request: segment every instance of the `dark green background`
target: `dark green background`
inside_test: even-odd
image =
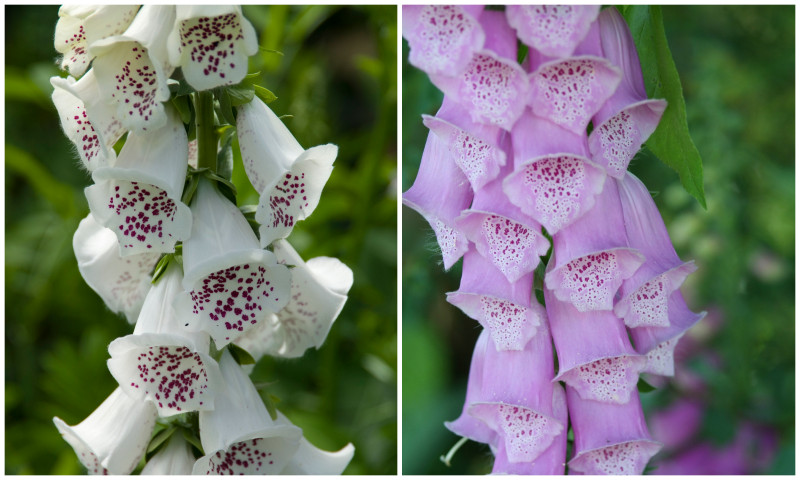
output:
[[[262,48],[281,51],[283,56],[264,51],[251,58],[250,71],[263,71],[263,84],[279,97],[271,106],[278,115],[293,114],[287,124],[304,147],[333,142],[340,146],[334,170],[314,215],[296,226],[290,240],[303,257],[336,256],[353,269],[355,281],[347,303],[321,350],[308,351],[301,360],[262,360],[252,376],[256,381],[276,382],[270,391],[280,398],[279,409],[304,430],[306,437],[319,447],[333,451],[352,441],[357,450],[346,474],[391,474],[397,471],[396,383],[397,379],[396,151],[397,23],[395,6],[357,7],[244,6],[244,13],[257,30]],[[70,446],[62,440],[51,420],[56,414],[70,424],[81,422],[117,385],[106,368],[108,342],[133,330],[124,319],[110,313],[96,294],[80,278],[71,245],[72,235],[88,209],[82,189],[92,183],[60,128],[56,111],[51,103],[49,77],[58,74],[53,39],[58,7],[6,6],[5,282],[5,466],[8,474],[77,474],[83,471]],[[234,178],[240,191],[239,203],[255,203],[258,197],[241,174]]]
[[[721,446],[729,443],[743,420],[773,427],[780,435],[778,455],[764,473],[793,474],[795,443],[795,325],[795,187],[795,27],[795,7],[718,6],[690,7],[664,7],[663,11],[666,33],[684,89],[690,131],[703,158],[707,212],[681,187],[677,174],[653,157],[641,154],[629,168],[646,183],[659,207],[681,259],[694,259],[699,268],[681,289],[694,311],[708,310],[722,316],[723,326],[705,347],[719,356],[722,366],[717,370],[695,363],[690,366],[709,384],[700,438]],[[472,349],[481,327],[445,301],[445,292],[458,290],[460,263],[445,274],[434,235],[421,215],[403,206],[403,473],[482,474],[491,470],[492,456],[487,446],[469,442],[455,455],[452,468],[445,467],[438,459],[459,439],[442,425],[460,415]],[[427,134],[419,115],[435,114],[442,97],[423,73],[403,62],[403,156],[402,185],[404,192],[414,181]],[[669,402],[673,391],[668,388],[641,395],[647,411]],[[407,42],[403,41],[403,60],[408,58]]]

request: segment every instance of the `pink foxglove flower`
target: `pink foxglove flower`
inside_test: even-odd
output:
[[[73,448],[82,464],[93,474],[127,475],[133,471],[144,454],[149,442],[157,417],[156,408],[151,404],[130,397],[118,387],[93,413],[78,425],[69,426],[58,417],[54,417],[54,422],[62,436]]]
[[[354,282],[352,270],[337,259],[328,257],[316,257],[305,262],[286,240],[277,240],[273,245],[275,255],[279,264],[291,266],[291,290],[289,303],[276,314],[270,314],[245,334],[237,339],[235,343],[246,350],[257,359],[264,355],[270,355],[288,358],[301,357],[308,348],[320,348],[347,300],[347,293]]]
[[[507,5],[505,11],[508,22],[522,42],[546,56],[561,58],[570,56],[586,36],[592,23],[596,20],[600,7],[595,5]]]
[[[215,409],[214,398],[223,386],[217,363],[208,355],[209,347],[208,334],[202,333],[187,334],[173,308],[174,299],[182,292],[182,276],[179,266],[171,264],[147,296],[133,334],[115,340],[109,346],[108,368],[123,390],[132,398],[153,403],[162,417],[193,411]]]
[[[166,445],[148,460],[141,472],[141,475],[190,475],[196,459],[189,444],[180,432],[176,431],[167,441]]]
[[[102,101],[94,71],[90,70],[77,82],[72,78],[51,77],[50,81],[54,88],[52,99],[58,111],[64,133],[75,146],[84,167],[91,172],[100,167],[113,166],[116,160],[116,154],[113,148],[114,144],[125,134],[126,130],[117,118],[115,109]]]
[[[123,33],[130,24],[139,9],[139,5],[79,5],[63,5],[59,10],[59,19],[56,25],[54,44],[57,51],[63,55],[60,62],[61,68],[68,70],[69,74],[77,78],[81,77],[89,66],[93,58],[89,51],[89,45],[98,40]]]
[[[660,449],[661,445],[652,439],[648,431],[637,392],[633,393],[628,401],[622,404],[608,403],[585,399],[571,387],[567,386],[567,400],[575,441],[575,454],[569,462],[569,469],[588,475],[641,475],[647,463]]]
[[[73,247],[78,263],[79,271],[86,282],[103,300],[108,308],[116,313],[124,313],[130,323],[135,323],[145,298],[151,286],[151,273],[160,257],[159,253],[145,253],[123,257],[120,254],[119,242],[113,231],[98,224],[93,216],[90,214],[80,222],[73,238]]]
[[[89,50],[95,57],[92,65],[97,77],[101,96],[105,102],[116,106],[116,115],[125,127],[138,133],[156,130],[164,126],[167,121],[163,103],[169,99],[170,94],[167,81],[173,69],[167,58],[166,39],[172,28],[175,16],[175,7],[168,5],[144,5],[131,24],[123,34],[106,38],[90,44]]]
[[[176,10],[175,27],[169,37],[168,45],[170,62],[176,67],[180,67],[187,82],[198,91],[209,90],[217,87],[237,84],[247,75],[248,57],[258,52],[256,32],[250,23],[242,14],[240,5],[177,5]]]
[[[239,209],[220,193],[210,181],[201,178],[192,205],[193,223],[191,236],[183,242],[184,288],[185,292],[177,301],[176,308],[188,330],[207,332],[215,342],[216,347],[220,349],[265,319],[268,313],[277,313],[289,302],[291,281],[290,274],[286,266],[278,265],[274,254],[260,248],[257,238]]]
[[[324,186],[331,174],[338,149],[336,145],[329,144],[303,149],[282,121],[257,97],[251,102],[238,107],[237,128],[244,166],[251,183],[261,196],[255,218],[261,225],[259,230],[261,245],[265,247],[277,239],[284,238],[290,234],[296,222],[307,218],[317,206]]]
[[[168,126],[148,134],[130,133],[115,165],[94,170],[93,178],[96,183],[85,190],[90,209],[98,222],[114,231],[120,242],[120,249],[123,256],[147,252],[173,253],[176,242],[187,238],[191,230],[191,211],[180,201],[185,179],[188,150],[188,141],[183,125],[175,112],[168,108]]]
[[[452,75],[463,70],[472,59],[474,52],[484,47],[485,35],[477,19],[484,8],[480,5],[404,5],[402,9],[403,21],[403,36],[408,41],[410,49],[409,63],[431,75],[441,74]]]

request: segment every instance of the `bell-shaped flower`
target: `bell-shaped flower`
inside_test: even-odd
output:
[[[633,349],[622,321],[609,311],[580,312],[570,303],[558,300],[552,290],[546,288],[544,293],[548,319],[558,357],[559,373],[555,380],[562,381],[575,390],[584,398],[600,402],[622,404],[627,403],[638,382],[639,374],[646,365],[646,359]]]
[[[442,74],[449,75],[462,71],[472,59],[474,52],[484,47],[485,36],[478,19],[483,9],[483,5],[402,5],[403,25],[403,36],[408,42],[410,48],[408,62],[430,75]]]
[[[333,323],[341,311],[347,299],[347,293],[353,283],[353,274],[351,269],[337,259],[328,257],[316,257],[305,262],[286,240],[278,240],[273,245],[273,251],[279,264],[291,266],[291,289],[288,304],[276,314],[270,315],[263,321],[259,322],[244,335],[236,339],[235,343],[246,350],[256,359],[264,355],[270,355],[288,358],[300,357],[310,347],[320,348],[327,336]]]
[[[144,5],[124,34],[109,37],[92,43],[89,48],[95,58],[92,65],[97,77],[101,96],[105,102],[115,106],[117,117],[125,127],[138,133],[153,132],[164,126],[167,120],[163,102],[169,100],[170,94],[167,81],[173,70],[167,57],[166,40],[175,20],[175,7],[168,5]]]
[[[172,109],[168,109],[168,122],[165,127],[148,134],[130,133],[114,166],[99,168],[92,173],[95,184],[84,189],[92,213],[98,222],[114,231],[120,241],[120,251],[123,256],[147,252],[173,253],[176,242],[187,238],[191,230],[192,217],[189,208],[180,201],[185,179],[188,150],[188,141],[183,124]]]
[[[184,438],[180,431],[176,431],[167,441],[166,445],[148,460],[141,472],[141,475],[190,475],[192,471],[196,459],[189,444]]]
[[[74,5],[62,5],[59,10],[59,19],[56,23],[54,45],[56,50],[63,55],[59,62],[62,69],[68,70],[69,74],[77,78],[81,77],[89,66],[93,58],[89,51],[89,45],[98,40],[120,34],[129,26],[139,9],[138,5]]]
[[[550,121],[537,117],[527,109],[512,130],[514,170],[503,182],[503,190],[511,202],[546,228],[548,232],[552,235],[582,216],[594,206],[595,196],[602,191],[606,172],[588,159],[588,150],[585,144],[584,136],[568,131]]]
[[[349,444],[338,451],[332,452],[319,449],[306,440],[305,437],[301,437],[300,444],[296,453],[285,467],[281,473],[283,475],[341,475],[354,456],[355,449],[353,445]],[[278,412],[279,418],[286,418],[279,412]]]
[[[567,429],[565,428],[554,437],[552,443],[532,462],[521,462],[515,463],[510,461],[508,455],[505,444],[500,442],[493,450],[495,458],[491,474],[516,475],[563,475],[565,470],[567,442]],[[562,425],[566,426],[568,417],[566,397],[563,387],[556,382],[553,386],[553,413],[552,417]]]
[[[538,326],[546,322],[546,313],[538,302],[531,302],[531,294],[533,279],[533,273],[524,276],[514,283],[509,283],[496,267],[471,248],[464,256],[461,283],[459,291],[447,293],[447,301],[461,309],[465,314],[479,322],[490,334],[495,348],[502,351],[511,350],[523,350],[531,338],[536,334]]]
[[[442,254],[443,264],[447,271],[468,250],[468,241],[462,232],[456,227],[455,220],[472,202],[473,192],[466,177],[456,162],[447,142],[431,130],[428,135],[419,170],[412,186],[403,195],[403,204],[415,210],[427,220],[435,234]],[[455,101],[446,96],[436,117],[449,121],[464,112]]]
[[[86,282],[103,300],[108,308],[115,313],[124,313],[130,323],[135,323],[145,298],[150,289],[151,273],[160,257],[160,253],[145,253],[120,257],[119,241],[113,231],[98,224],[91,213],[90,214],[80,222],[73,238],[73,247],[78,263],[79,271]]]
[[[118,387],[97,409],[78,425],[70,426],[58,417],[54,417],[54,422],[62,436],[73,448],[80,461],[92,474],[128,475],[134,470],[142,457],[150,441],[157,417],[156,409],[152,404],[130,397]]]
[[[608,8],[599,14],[598,21],[599,33],[605,58],[623,71],[622,81],[615,92],[592,118],[595,127],[589,137],[589,145],[593,160],[607,169],[609,175],[618,178],[623,178],[629,163],[641,146],[655,130],[667,105],[664,99],[647,100],[641,68],[632,36],[624,19],[616,8]]]
[[[236,84],[242,81],[247,73],[248,57],[258,52],[258,42],[255,30],[250,23],[243,15],[239,5],[177,5],[176,10],[175,27],[168,39],[169,60],[175,67],[180,67],[187,82],[198,91],[209,90],[217,87]]]
[[[183,282],[185,292],[177,301],[176,309],[189,330],[208,332],[219,349],[243,335],[271,312],[276,313],[286,306],[289,300],[291,281],[289,270],[284,265],[278,265],[274,254],[260,248],[257,238],[240,210],[219,192],[209,180],[200,179],[192,205],[193,222],[191,235],[183,244],[183,261],[185,276]]]
[[[52,99],[58,112],[63,132],[75,146],[84,167],[91,172],[100,167],[111,166],[115,163],[116,155],[113,146],[127,130],[117,118],[115,109],[101,100],[97,79],[93,70],[89,70],[78,82],[73,78],[51,77],[50,82],[54,88]]]
[[[575,440],[575,453],[569,464],[570,470],[589,475],[641,475],[650,459],[660,450],[661,445],[651,438],[646,425],[638,392],[633,393],[628,401],[623,404],[605,403],[586,399],[568,385],[566,389],[569,412]]]
[[[559,300],[569,302],[580,312],[595,310],[612,310],[616,293],[625,280],[631,277],[646,259],[636,249],[628,248],[625,225],[616,182],[612,179],[607,179],[603,192],[598,196],[593,210],[557,233],[553,240],[553,252],[545,279],[545,284]]]
[[[509,132],[525,108],[525,102],[520,100],[529,97],[529,82],[527,74],[517,62],[517,38],[508,24],[503,13],[496,11],[485,11],[479,16],[479,21],[486,35],[484,48],[475,52],[466,67],[462,70],[430,75],[431,82],[453,100],[467,109],[473,122],[497,126]]]
[[[205,456],[196,461],[192,474],[280,474],[287,466],[299,448],[302,432],[299,428],[288,423],[272,420],[252,382],[226,348],[220,360],[220,367],[226,386],[217,396],[215,410],[199,412],[200,436]]]
[[[304,150],[281,120],[257,97],[250,102],[238,107],[237,129],[244,167],[250,181],[260,196],[255,219],[262,225],[259,230],[261,245],[265,247],[277,239],[288,237],[295,223],[308,217],[314,210],[319,202],[322,190],[331,174],[338,149],[337,145],[327,144]]]
[[[561,58],[570,56],[586,36],[591,24],[596,20],[600,9],[599,5],[507,5],[505,11],[508,22],[516,31],[517,35],[522,42],[547,56]]]
[[[513,463],[534,462],[566,427],[554,417],[553,359],[551,337],[544,322],[537,330],[536,334],[521,351],[499,351],[491,344],[487,345],[484,360],[480,396],[468,409],[468,413],[486,423],[497,435],[497,445],[503,444],[508,461]]]
[[[133,334],[115,340],[109,346],[108,368],[123,390],[130,396],[140,401],[149,401],[156,405],[159,415],[164,417],[184,412],[213,409],[215,396],[223,386],[217,363],[209,355],[209,339],[206,333],[188,333],[180,322],[179,318],[173,307],[173,303],[182,290],[182,275],[179,267],[173,262],[147,295]]]
[[[540,256],[545,255],[549,248],[549,243],[542,233],[541,224],[521,211],[519,207],[510,202],[503,190],[503,181],[513,170],[513,166],[510,162],[502,168],[498,177],[476,192],[470,209],[464,211],[460,217],[456,219],[456,225],[475,246],[478,252],[492,263],[505,277],[510,282],[514,282],[534,271],[540,262]]]

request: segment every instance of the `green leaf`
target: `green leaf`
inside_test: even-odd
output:
[[[637,384],[637,388],[640,393],[647,393],[656,390],[656,387],[653,386],[648,383],[643,379],[640,378]]]
[[[237,345],[232,343],[228,345],[230,353],[239,365],[251,365],[256,363],[255,359],[248,352]]]
[[[173,256],[172,254],[164,254],[159,260],[156,266],[152,277],[151,284],[156,284],[160,278],[166,270]]]
[[[176,430],[176,426],[172,425],[157,434],[151,441],[147,448],[146,454],[147,453],[149,454],[154,452],[166,442],[172,435]]]
[[[649,149],[667,165],[677,172],[684,187],[706,209],[706,203],[703,185],[703,171],[701,157],[690,136],[687,123],[685,103],[680,79],[667,42],[660,6],[633,5],[621,9],[631,31],[638,51],[647,92],[649,98],[665,98],[668,104],[657,129],[646,142]]]
[[[219,89],[215,91],[215,95],[219,102],[219,106],[221,115],[223,119],[231,125],[235,125],[236,123],[235,117],[233,113],[233,108],[230,96],[226,89]]]
[[[178,111],[182,122],[185,124],[191,123],[192,116],[192,112],[190,108],[188,96],[176,96],[171,99],[171,102]]]
[[[260,99],[266,104],[270,103],[277,99],[277,97],[274,93],[267,89],[263,87],[258,85],[254,85],[254,89],[255,93],[258,97]]]

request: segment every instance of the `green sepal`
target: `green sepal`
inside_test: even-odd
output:
[[[656,387],[655,387],[651,385],[647,382],[644,379],[640,378],[637,384],[637,388],[640,393],[647,393],[656,390]]]
[[[152,277],[151,284],[156,284],[160,278],[165,272],[170,262],[173,258],[173,254],[164,254],[159,260],[154,269]]]
[[[191,431],[186,429],[182,429],[182,433],[185,439],[189,444],[193,446],[199,451],[201,455],[205,455],[202,445],[199,438]]]
[[[181,78],[180,80],[176,80],[172,79],[168,80],[168,87],[170,92],[172,96],[186,96],[191,94],[195,92],[195,89],[189,85],[185,79]]]
[[[253,358],[251,354],[242,348],[237,345],[230,343],[228,346],[230,352],[236,362],[240,365],[251,365],[256,363],[255,359]]]
[[[277,96],[271,91],[259,85],[254,85],[255,95],[266,104],[270,103],[277,99]]]
[[[190,124],[192,119],[192,113],[188,96],[176,96],[171,99],[171,102],[178,112],[180,116],[182,123],[186,124]]]
[[[190,205],[192,199],[197,188],[199,184],[199,176],[198,174],[200,171],[190,171],[187,178],[183,193],[181,199],[182,203],[186,205]],[[205,171],[208,169],[203,169],[201,171]]]
[[[223,119],[231,125],[235,125],[236,123],[235,116],[233,112],[233,106],[229,95],[227,90],[223,89],[215,89],[215,95],[219,102],[219,111]]]
[[[235,205],[236,203],[236,197],[237,191],[235,185],[231,181],[220,176],[212,172],[209,171],[205,172],[205,177],[215,182],[217,182],[217,186],[220,192]]]
[[[146,453],[148,454],[148,458],[152,457],[166,442],[175,432],[177,430],[177,426],[173,424],[168,426],[153,437],[150,442],[147,448]]]
[[[220,146],[217,156],[217,164],[216,173],[221,177],[230,180],[232,179],[234,157],[233,159],[232,143],[236,129],[229,125],[219,128],[217,131]]]
[[[254,85],[244,82],[237,85],[226,88],[232,106],[238,106],[251,102],[254,96]]]
[[[262,399],[272,420],[276,421],[278,417],[276,404],[280,402],[280,398],[271,394],[267,393],[265,394],[261,394]]]
[[[280,56],[284,56],[284,53],[280,51],[272,49],[264,48],[266,47],[259,46],[258,49],[263,52],[272,53],[276,54]]]

